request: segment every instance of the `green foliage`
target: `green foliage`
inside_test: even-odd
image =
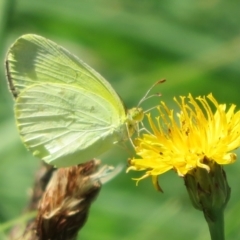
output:
[[[227,1],[211,0],[197,1],[183,0],[179,1],[135,0],[130,1],[124,0],[77,0],[51,0],[47,1],[27,0],[16,1],[2,0],[0,4],[0,19],[1,61],[0,76],[0,135],[1,139],[0,152],[0,197],[0,224],[18,217],[27,203],[28,191],[32,185],[34,173],[40,162],[26,151],[21,142],[15,126],[13,112],[13,102],[7,88],[3,63],[7,49],[16,38],[25,33],[36,33],[52,40],[68,49],[103,75],[114,87],[129,108],[135,106],[150,86],[159,79],[166,78],[167,82],[157,87],[152,92],[162,92],[162,98],[154,98],[143,104],[145,109],[157,105],[161,99],[171,105],[174,96],[185,95],[191,92],[194,96],[212,93],[219,102],[240,104],[239,92],[240,64],[239,9],[240,5],[239,1]],[[164,194],[155,191],[149,179],[142,181],[137,188],[131,178],[140,174],[123,172],[104,186],[97,201],[93,204],[87,224],[81,232],[82,239],[193,239],[197,240],[209,239],[208,229],[201,212],[197,212],[191,205],[182,179],[174,173],[169,173],[159,177]],[[232,192],[230,201],[226,209],[226,239],[236,239],[240,237],[239,229],[240,221],[238,217],[240,213],[239,188],[238,188],[240,165],[237,161],[234,165],[225,168]],[[129,156],[127,152],[121,149],[116,148],[102,157],[103,161],[115,164],[126,161]]]

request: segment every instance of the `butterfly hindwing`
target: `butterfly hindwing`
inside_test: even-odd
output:
[[[55,83],[33,84],[20,93],[16,101],[15,108],[16,119],[19,131],[22,139],[27,148],[36,156],[54,165],[59,166],[72,165],[86,161],[102,153],[111,147],[113,143],[119,140],[119,137],[125,129],[125,125],[121,122],[121,118],[114,106],[105,99],[98,95],[81,88],[77,88],[71,85]]]

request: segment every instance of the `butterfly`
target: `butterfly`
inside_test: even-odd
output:
[[[55,43],[43,37],[32,34],[27,34],[18,38],[10,48],[7,54],[5,65],[9,88],[15,100],[14,107],[16,122],[22,141],[28,150],[35,156],[56,167],[66,167],[82,163],[100,155],[111,148],[115,144],[121,143],[130,138],[132,134],[136,131],[138,123],[142,121],[144,114],[142,107],[135,107],[127,111],[122,101],[109,82],[93,69],[68,51]]]

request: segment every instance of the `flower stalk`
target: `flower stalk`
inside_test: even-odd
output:
[[[224,210],[230,198],[230,193],[231,191],[227,181],[225,172],[221,166],[213,161],[205,159],[204,161],[210,168],[209,173],[206,169],[200,168],[196,168],[191,171],[184,176],[184,181],[191,201],[193,206],[197,209],[203,212],[205,219],[207,222],[212,240],[224,240]]]

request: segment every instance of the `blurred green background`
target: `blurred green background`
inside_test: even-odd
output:
[[[163,93],[161,98],[171,106],[173,97],[190,93],[194,95],[205,95],[212,92],[219,102],[240,104],[239,88],[240,82],[240,1],[204,0],[200,1],[180,0],[167,1],[147,0],[47,0],[0,0],[0,55],[1,59],[0,106],[0,223],[3,224],[20,216],[27,202],[35,171],[40,163],[23,147],[16,130],[13,113],[13,102],[7,86],[4,70],[4,58],[8,48],[16,38],[25,33],[36,33],[52,40],[63,46],[82,59],[99,72],[110,82],[121,96],[128,107],[135,106],[150,86],[159,79],[166,78],[167,82],[152,91]],[[202,240],[209,239],[208,229],[201,212],[194,209],[191,205],[182,180],[172,171],[160,177],[160,182],[165,194],[155,191],[149,179],[142,181],[137,188],[131,178],[142,174],[130,172],[126,175],[124,171],[103,187],[99,197],[92,206],[88,222],[80,233],[81,239],[127,240],[132,239],[189,239]],[[226,239],[240,239],[240,196],[239,181],[240,163],[236,163],[225,167],[232,192],[225,214],[226,228]],[[122,163],[126,164],[128,153],[120,148],[116,148],[102,156],[103,161],[113,164]],[[155,98],[143,104],[145,109],[155,106],[160,99]],[[4,232],[0,237],[4,238]]]

